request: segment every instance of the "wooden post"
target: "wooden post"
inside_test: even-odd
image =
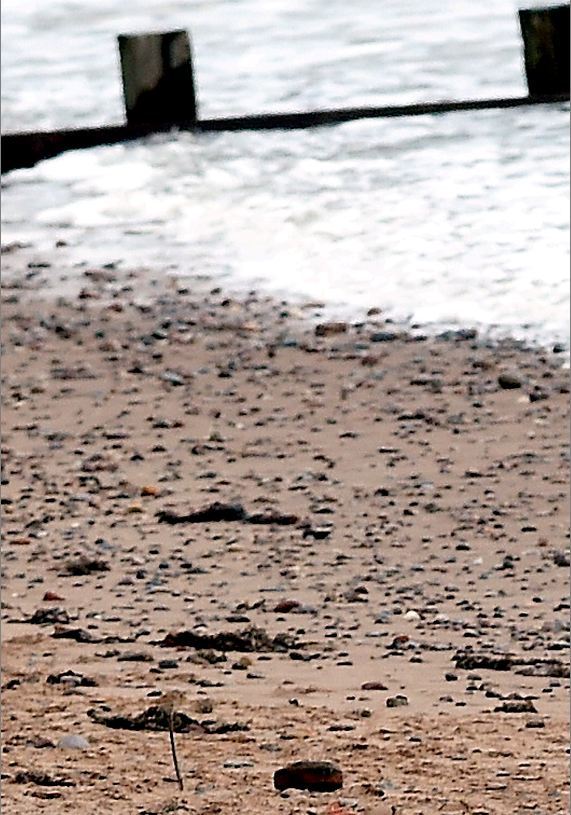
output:
[[[519,16],[524,45],[524,58],[529,96],[544,96],[570,93],[570,5],[560,5],[551,7],[519,10]]]
[[[140,35],[119,35],[118,39],[127,123],[134,126],[155,124],[161,126],[169,125],[191,128],[195,125],[197,116],[190,42],[186,30]]]

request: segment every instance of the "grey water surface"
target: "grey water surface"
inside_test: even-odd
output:
[[[237,289],[254,287],[285,296],[324,300],[332,313],[360,317],[373,305],[394,318],[431,327],[469,325],[545,343],[569,340],[569,121],[568,104],[409,118],[363,121],[312,130],[208,135],[168,134],[129,144],[68,153],[27,170],[11,172],[3,179],[2,242],[29,241],[45,251],[64,239],[77,261],[112,262],[211,276]],[[526,93],[516,5],[505,0],[482,2],[376,2],[223,0],[121,4],[113,0],[4,1],[2,8],[2,129],[8,131],[117,123],[123,118],[116,34],[185,28],[192,34],[200,114],[210,116],[515,95]]]

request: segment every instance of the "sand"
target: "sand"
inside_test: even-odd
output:
[[[2,396],[3,521],[2,600],[3,803],[9,813],[319,813],[512,815],[567,812],[569,700],[568,374],[560,354],[507,340],[491,344],[466,331],[434,338],[403,331],[374,310],[361,324],[323,326],[319,304],[290,305],[253,294],[239,298],[196,278],[153,278],[149,271],[90,267],[65,269],[56,251],[43,255],[14,247],[3,255]],[[176,710],[195,722],[175,737],[185,788],[178,791],[166,731],[114,729],[102,723],[109,716],[137,717],[173,689],[183,693]],[[343,789],[328,793],[273,789],[273,773],[290,761],[329,760],[343,770]],[[236,520],[210,521],[191,516],[215,503]],[[203,647],[177,647],[171,635],[204,636]],[[228,632],[240,635],[252,651],[227,650]],[[69,735],[85,738],[76,749],[57,745]]]

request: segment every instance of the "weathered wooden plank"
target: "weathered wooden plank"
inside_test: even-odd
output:
[[[520,107],[531,105],[564,103],[569,101],[569,93],[547,96],[500,98],[461,101],[449,101],[399,106],[371,107],[361,107],[308,112],[263,114],[201,120],[178,126],[179,130],[192,130],[198,132],[226,132],[279,129],[286,130],[331,125],[362,119],[443,114],[456,111],[471,111]],[[150,134],[173,130],[172,124],[146,123],[138,125],[124,125],[33,133],[15,133],[2,135],[2,174],[18,168],[31,167],[41,160],[53,157],[65,151],[133,140]]]
[[[374,118],[386,118],[442,114],[458,111],[462,111],[510,108],[541,104],[560,103],[569,101],[569,94],[560,94],[556,96],[499,98],[461,101],[448,101],[397,106],[349,108],[310,112],[265,114],[200,120],[197,124],[198,129],[205,132],[278,129],[300,129],[318,126],[337,124],[354,120]]]
[[[529,94],[533,96],[551,94],[570,93],[570,5],[561,5],[551,7],[519,10],[519,16],[524,46],[524,60]]]
[[[30,167],[43,160],[54,157],[66,151],[124,142],[137,139],[154,133],[172,130],[170,125],[161,127],[157,125],[137,126],[117,125],[111,126],[40,132],[3,134],[1,138],[1,172],[5,173],[15,169]]]
[[[133,125],[152,123],[189,126],[195,122],[197,114],[190,41],[186,30],[138,35],[119,35],[118,39],[127,123]]]

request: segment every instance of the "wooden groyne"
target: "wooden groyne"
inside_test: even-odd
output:
[[[190,41],[187,31],[118,36],[126,116],[126,124],[39,132],[2,134],[1,173],[33,166],[38,162],[66,151],[124,142],[175,129],[203,133],[299,129],[338,124],[360,119],[384,118],[444,114],[457,111],[475,111],[563,103],[569,101],[569,5],[519,11],[529,94],[519,97],[432,102],[403,105],[355,107],[303,112],[273,113],[203,119],[198,118]]]
[[[56,156],[66,151],[130,141],[155,133],[168,132],[174,129],[205,133],[309,128],[343,123],[360,119],[383,118],[440,114],[456,111],[474,111],[562,103],[569,101],[569,94],[559,94],[554,96],[502,98],[485,99],[457,102],[442,102],[381,107],[364,107],[293,113],[278,113],[197,120],[187,126],[153,123],[134,125],[120,125],[36,133],[15,133],[2,135],[2,173],[15,169],[34,166],[39,161]]]

